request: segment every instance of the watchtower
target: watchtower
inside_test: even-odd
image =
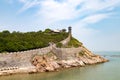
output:
[[[72,27],[70,26],[69,25],[68,30],[70,38],[72,37]]]
[[[71,33],[72,30],[72,27],[70,26],[68,27],[68,31],[71,35],[72,31]]]

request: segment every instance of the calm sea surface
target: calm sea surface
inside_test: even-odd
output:
[[[20,74],[8,76],[0,76],[0,80],[120,80],[120,57],[120,52],[96,52],[99,54],[104,55],[108,55],[105,58],[109,59],[110,61],[106,63],[94,65],[90,65],[85,67],[73,68],[64,70],[57,72],[40,73],[34,74]],[[113,55],[118,55],[119,57],[115,56],[110,56]]]

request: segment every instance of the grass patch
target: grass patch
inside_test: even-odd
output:
[[[59,43],[56,44],[56,47],[60,48],[63,47],[63,44],[59,42]]]
[[[72,37],[69,43],[68,42],[68,47],[76,47],[76,48],[83,45],[82,44],[81,42],[80,42],[76,39]]]

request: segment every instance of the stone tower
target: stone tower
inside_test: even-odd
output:
[[[70,37],[72,37],[72,27],[70,26],[69,25],[68,30]]]
[[[68,31],[71,35],[72,28],[70,25],[68,28]]]

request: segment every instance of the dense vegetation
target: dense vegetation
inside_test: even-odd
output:
[[[23,32],[15,32],[15,31],[11,33],[10,32],[6,30],[7,31],[0,32],[0,53],[3,52],[11,52],[22,51],[32,49],[40,48],[45,47],[49,45],[49,42],[53,42],[56,43],[64,39],[68,36],[68,35],[67,31],[66,33],[64,28],[60,33],[56,33],[49,29],[44,30],[46,31],[31,32],[21,33]]]

